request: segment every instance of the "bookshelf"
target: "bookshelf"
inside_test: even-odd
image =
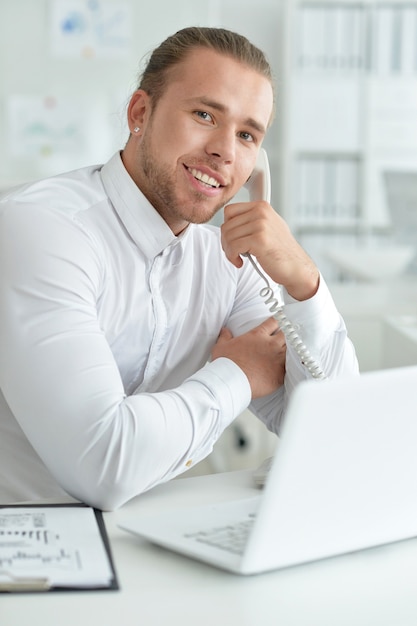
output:
[[[394,237],[395,214],[387,201],[385,183],[387,171],[417,172],[417,0],[286,0],[282,5],[282,40],[283,44],[282,81],[284,88],[278,96],[280,148],[279,153],[279,209],[300,241],[321,266],[326,265],[325,247],[357,247],[367,245],[384,245]]]

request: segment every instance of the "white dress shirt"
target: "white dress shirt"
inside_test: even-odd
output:
[[[190,225],[178,238],[174,234],[129,177],[118,153],[105,165],[85,168],[24,186],[3,196],[0,205],[0,502],[8,502],[70,496],[106,510],[116,508],[137,494],[174,477],[207,456],[223,431],[251,402],[250,386],[242,369],[224,357],[208,363],[211,348],[225,324],[236,334],[244,333],[270,315],[259,294],[262,281],[247,261],[242,269],[235,268],[224,256],[217,227]],[[287,316],[297,324],[305,342],[330,376],[358,371],[355,354],[323,278],[318,293],[307,302],[297,302],[284,293]],[[294,385],[309,375],[289,348],[285,388],[251,405],[271,430],[278,432],[285,402]]]

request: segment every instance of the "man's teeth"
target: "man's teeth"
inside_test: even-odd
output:
[[[189,170],[194,177],[204,183],[212,187],[216,187],[216,188],[220,187],[220,183],[213,178],[195,169],[189,169]]]

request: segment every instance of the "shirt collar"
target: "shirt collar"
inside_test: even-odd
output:
[[[102,167],[101,174],[104,187],[116,211],[128,232],[136,244],[148,258],[153,258],[160,254],[164,249],[171,245],[184,240],[184,236],[176,237],[167,224],[142,193],[128,173],[124,166],[119,151]],[[189,228],[182,234],[185,235]]]

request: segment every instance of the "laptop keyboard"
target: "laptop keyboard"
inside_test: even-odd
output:
[[[254,523],[255,516],[253,513],[248,520],[215,528],[208,530],[200,531],[186,534],[185,537],[203,543],[228,551],[235,554],[242,554],[244,550],[249,535]]]

